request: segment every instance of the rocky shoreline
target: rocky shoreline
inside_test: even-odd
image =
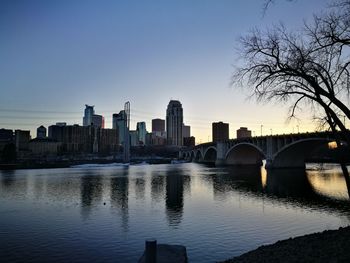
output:
[[[254,250],[228,260],[221,262],[222,263],[271,262],[350,262],[350,226],[344,228],[340,228],[337,230],[330,230],[298,237],[276,242],[274,244],[262,246]]]

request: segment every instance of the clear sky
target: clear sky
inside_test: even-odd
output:
[[[95,113],[104,115],[107,128],[111,127],[112,113],[120,111],[128,100],[131,104],[131,128],[135,130],[137,121],[146,121],[146,129],[151,131],[151,118],[165,118],[166,107],[170,99],[179,99],[183,105],[185,125],[190,125],[197,142],[205,142],[211,139],[211,122],[222,121],[230,123],[230,137],[235,137],[235,130],[244,125],[259,135],[263,124],[263,134],[296,132],[298,124],[300,131],[313,131],[314,126],[306,111],[299,122],[286,123],[287,109],[285,105],[269,104],[258,104],[253,100],[246,100],[250,90],[230,88],[230,80],[237,57],[237,39],[255,27],[263,28],[282,22],[289,27],[297,29],[302,25],[304,19],[311,19],[312,14],[325,8],[329,2],[325,0],[298,0],[294,1],[276,0],[263,17],[262,10],[264,0],[211,0],[107,1],[64,0],[58,1],[0,0],[0,128],[29,129],[34,138],[36,127],[63,121],[69,124],[81,124],[85,104],[95,105]]]

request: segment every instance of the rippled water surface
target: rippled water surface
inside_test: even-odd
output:
[[[181,244],[186,246],[190,262],[212,262],[236,256],[262,245],[272,243],[278,240],[323,230],[349,225],[350,211],[348,189],[345,181],[338,167],[312,167],[306,172],[302,170],[285,170],[269,172],[259,168],[215,168],[189,162],[188,164],[116,166],[86,166],[63,169],[0,171],[0,262],[136,262],[143,252],[145,239],[152,237],[157,239],[158,243]]]

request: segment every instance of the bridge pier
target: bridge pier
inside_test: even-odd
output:
[[[228,149],[227,143],[223,142],[217,142],[217,157],[215,161],[215,165],[218,166],[224,166],[228,163],[226,161],[226,157],[227,147]]]

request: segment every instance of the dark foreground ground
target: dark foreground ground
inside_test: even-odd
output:
[[[317,262],[350,262],[350,225],[349,227],[312,234],[276,242],[275,244],[262,246],[257,249],[234,258],[225,261],[222,263],[241,262]]]

